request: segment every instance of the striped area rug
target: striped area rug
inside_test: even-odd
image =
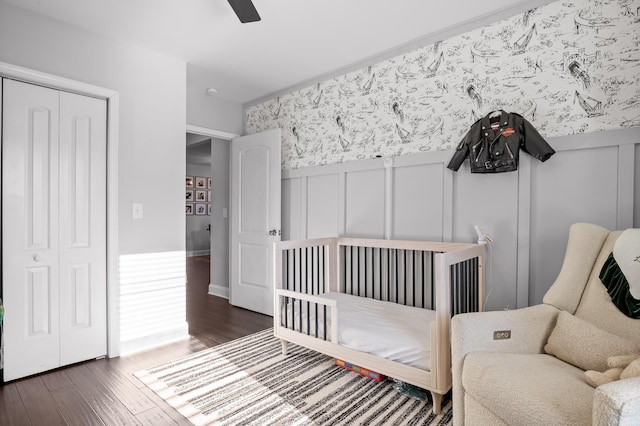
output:
[[[451,400],[445,395],[442,413],[436,417],[432,412],[430,401],[417,400],[398,392],[390,380],[379,383],[336,366],[334,359],[295,345],[289,345],[289,355],[283,357],[280,344],[270,329],[134,374],[195,425],[447,425],[452,423]]]

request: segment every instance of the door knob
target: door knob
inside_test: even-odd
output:
[[[40,256],[36,254],[34,256],[33,254],[33,259],[35,262],[39,262],[40,260]]]

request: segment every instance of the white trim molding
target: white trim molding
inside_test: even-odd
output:
[[[202,127],[194,125],[186,124],[186,132],[200,135],[212,137],[225,140],[231,140],[235,138],[241,136],[237,134],[224,131],[207,128]]]
[[[229,287],[227,286],[223,286],[215,284],[209,284],[208,290],[208,294],[211,295],[227,299],[229,299]]]
[[[208,256],[210,255],[210,250],[196,250],[194,251],[187,251],[186,253],[186,257]]]

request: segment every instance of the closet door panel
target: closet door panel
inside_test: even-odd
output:
[[[59,224],[60,240],[60,347],[61,365],[66,365],[106,354],[106,101],[62,92],[60,98],[60,220]]]
[[[4,327],[5,350],[4,375],[6,381],[59,367],[59,325],[58,236],[57,232],[58,214],[58,113],[59,93],[53,90],[10,80],[3,80],[3,135],[2,198],[3,262],[2,275],[5,312]]]

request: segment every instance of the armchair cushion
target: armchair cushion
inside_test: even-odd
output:
[[[561,270],[556,280],[543,298],[543,303],[549,304],[573,314],[580,303],[584,289],[584,284],[590,276],[603,245],[609,234],[609,230],[596,225],[584,223],[577,223],[570,227],[566,253]]]
[[[608,368],[607,361],[610,356],[630,354],[638,351],[638,346],[629,340],[600,329],[592,324],[562,310],[558,315],[556,324],[544,348],[545,352],[584,370],[604,371]]]
[[[465,391],[465,399],[471,398],[508,424],[519,425],[544,424],[566,424],[567,419],[571,419],[574,425],[591,425],[592,405],[594,388],[587,384],[582,370],[547,354],[525,354],[490,352],[474,352],[466,355],[462,377],[462,385]],[[475,418],[468,417],[472,424]]]

